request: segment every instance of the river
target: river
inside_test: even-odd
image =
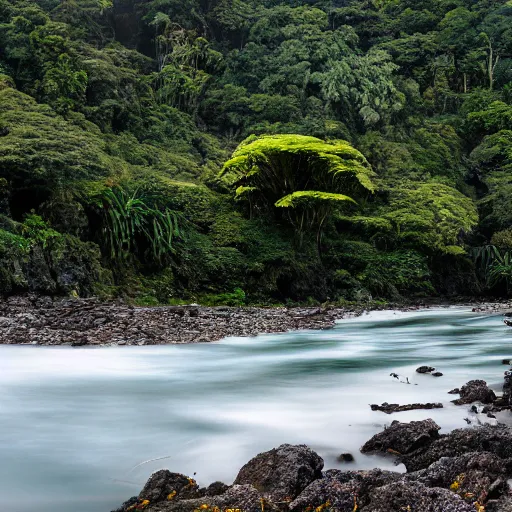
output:
[[[192,476],[202,485],[218,480],[231,483],[239,468],[257,453],[285,443],[306,443],[324,457],[327,468],[343,466],[335,460],[341,452],[350,452],[356,457],[350,468],[384,467],[401,471],[390,459],[360,454],[358,450],[363,443],[395,418],[404,421],[432,417],[445,430],[466,426],[468,408],[450,405],[447,391],[479,377],[499,392],[505,367],[500,360],[512,354],[512,330],[504,327],[501,316],[472,313],[469,308],[441,308],[414,312],[377,312],[354,319],[343,320],[330,330],[264,335],[253,338],[229,338],[212,344],[87,348],[20,346],[0,346],[0,493],[3,510],[22,512],[108,512],[130,496],[137,494],[150,474],[163,467]],[[371,411],[369,404],[386,402],[404,403],[441,401],[446,404],[444,409],[406,412],[392,415]],[[434,366],[444,373],[443,377],[415,374],[415,367],[426,364]],[[410,385],[390,376],[391,371],[409,379]]]

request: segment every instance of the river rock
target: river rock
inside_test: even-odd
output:
[[[415,372],[422,374],[430,373],[436,370],[434,369],[436,368],[429,366],[421,366],[415,370],[417,371]]]
[[[457,429],[446,435],[442,435],[431,443],[422,447],[414,452],[404,454],[400,459],[406,467],[408,472],[424,469],[443,457],[454,457],[471,452],[489,452],[503,459],[507,459],[512,457],[512,431],[510,428],[500,425],[495,426],[487,425],[477,427]]]
[[[498,500],[490,500],[486,505],[485,512],[512,512],[512,497],[506,497]]]
[[[131,507],[139,503],[138,497],[134,496],[129,499],[123,503],[120,507],[112,511],[113,512],[125,512]]]
[[[473,501],[484,495],[488,499],[496,499],[502,496],[507,490],[506,480],[507,476],[507,470],[506,463],[496,455],[488,452],[472,452],[456,457],[443,457],[425,469],[406,475],[406,481],[416,480],[429,487],[440,487],[457,491],[460,495],[472,494],[474,497]]]
[[[326,472],[324,478],[313,482],[288,506],[292,512],[299,512],[324,506],[329,502],[328,510],[352,512],[357,504],[357,511],[369,501],[369,493],[373,489],[399,480],[403,476],[398,473],[376,469],[368,471],[350,471],[330,470]]]
[[[155,504],[151,503],[143,510],[146,512],[193,512],[199,510],[202,512],[223,512],[227,510],[234,510],[238,509],[243,512],[278,512],[277,506],[267,499],[251,485],[233,485],[223,494],[211,497],[207,496],[201,498],[193,499],[177,500],[173,499],[161,502]]]
[[[147,500],[151,503],[168,500],[168,496],[172,495],[174,499],[180,499],[195,498],[199,496],[198,492],[199,488],[195,480],[179,473],[173,473],[168,470],[159,470],[151,475],[139,495],[139,500]]]
[[[460,388],[460,398],[452,402],[457,405],[468,404],[475,402],[480,402],[484,404],[491,404],[496,398],[495,393],[488,387],[486,382],[482,380],[471,380]]]
[[[475,505],[464,502],[459,495],[445,489],[439,488],[430,488],[418,482],[410,483],[400,482],[396,482],[373,490],[370,497],[370,503],[364,508],[364,512],[397,512],[401,511],[422,512],[475,512]]]
[[[504,374],[503,394],[501,398],[504,405],[512,405],[512,372],[507,370]]]
[[[405,454],[430,444],[439,436],[438,432],[441,428],[431,419],[419,421],[414,421],[407,423],[401,423],[395,420],[391,425],[382,432],[374,436],[361,447],[361,452],[365,453],[377,451],[385,452],[391,450],[400,454]]]
[[[398,412],[408,411],[412,410],[423,409],[428,410],[436,408],[443,408],[443,405],[440,403],[428,403],[422,404],[418,403],[405,405],[393,404],[389,404],[385,402],[381,405],[374,404],[370,405],[372,411],[379,411],[387,413],[385,414],[390,414]]]
[[[311,449],[304,445],[294,445],[284,444],[276,448],[258,455],[242,467],[235,480],[234,484],[251,484],[260,492],[271,497],[274,502],[278,502],[295,499],[312,481],[322,477],[323,459]]]
[[[229,488],[230,487],[222,482],[218,481],[211,484],[206,488],[205,493],[206,496],[217,496],[225,493]]]

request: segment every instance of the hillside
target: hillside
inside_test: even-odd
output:
[[[317,2],[265,0],[0,0],[0,293],[124,297],[143,305],[189,302],[232,305],[330,301],[338,303],[437,295],[508,295],[512,288],[512,3],[507,0],[334,0]]]

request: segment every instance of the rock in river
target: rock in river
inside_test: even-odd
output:
[[[294,499],[313,481],[322,476],[321,472],[324,465],[323,459],[317,454],[305,445],[295,445],[283,444],[277,448],[260,454],[243,466],[235,480],[235,484],[251,484],[259,491],[268,496],[275,502]]]
[[[438,432],[441,428],[431,419],[427,419],[420,421],[413,421],[409,423],[401,423],[395,420],[391,425],[382,432],[374,436],[361,448],[361,452],[366,453],[376,451],[380,451],[385,452],[390,450],[402,454],[406,454],[426,445],[430,444],[439,436]]]

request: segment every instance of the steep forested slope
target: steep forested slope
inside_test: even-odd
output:
[[[147,304],[191,299],[209,303],[280,302],[291,300],[364,300],[408,295],[506,293],[512,282],[512,2],[504,0],[295,0],[0,0],[0,292],[127,295]]]

